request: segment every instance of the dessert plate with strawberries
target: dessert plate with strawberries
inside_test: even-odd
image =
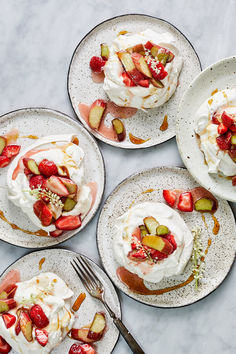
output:
[[[181,32],[168,22],[150,16],[133,14],[120,16],[104,21],[89,32],[78,45],[73,55],[68,72],[68,91],[72,106],[78,118],[86,128],[97,138],[108,144],[122,148],[133,149],[144,148],[159,144],[175,136],[175,116],[177,104],[193,78],[202,70],[199,59],[191,44]]]
[[[171,308],[185,306],[200,300],[212,292],[223,282],[230,270],[235,259],[236,245],[236,230],[235,221],[231,208],[227,202],[216,198],[208,191],[196,183],[186,169],[172,167],[163,167],[145,170],[131,176],[118,185],[107,199],[100,214],[97,229],[97,240],[99,253],[105,270],[118,288],[135,300],[157,307]]]
[[[236,67],[236,57],[231,57],[219,61],[205,69],[192,83],[184,95],[179,106],[176,131],[178,148],[184,163],[195,180],[207,189],[219,197],[234,202],[236,201],[236,93],[235,77]]]
[[[93,299],[86,291],[70,263],[79,255],[74,252],[61,249],[51,249],[31,253],[19,259],[6,269],[0,278],[0,353],[8,353],[12,349],[11,353],[45,353],[72,354],[76,353],[87,354],[110,354],[119,338],[119,333],[112,320],[101,303]],[[121,317],[121,312],[119,300],[113,285],[105,273],[93,262],[85,257],[103,283],[106,294],[106,301],[117,316]]]
[[[23,109],[9,113],[1,117],[0,122],[1,129],[0,144],[0,162],[1,166],[0,185],[2,196],[0,203],[0,239],[16,245],[30,248],[47,247],[62,242],[76,234],[85,227],[95,214],[102,198],[104,187],[104,167],[102,155],[94,139],[78,122],[59,112],[48,109]]]

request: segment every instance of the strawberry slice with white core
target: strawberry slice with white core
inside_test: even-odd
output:
[[[62,230],[71,230],[79,228],[81,225],[81,220],[80,216],[76,216],[70,215],[68,216],[62,216],[58,219],[56,220],[55,225],[57,229]]]
[[[69,194],[73,194],[77,193],[77,184],[72,181],[71,179],[63,177],[58,177],[60,180],[65,186],[69,192]]]
[[[177,197],[177,193],[173,190],[163,190],[163,196],[166,202],[172,207],[173,207],[176,201]]]
[[[191,192],[183,192],[185,193],[181,193],[179,197],[179,200],[177,208],[181,211],[186,212],[192,212],[193,210],[193,201]]]
[[[0,159],[0,168],[3,168],[7,166],[8,164],[9,166],[10,160],[7,156],[2,156],[1,154]]]
[[[97,99],[91,106],[89,113],[89,126],[93,129],[99,129],[100,124],[106,107],[106,103],[105,101],[101,99]]]
[[[7,329],[13,326],[13,325],[16,321],[16,317],[13,315],[8,313],[4,313],[2,316],[2,317]]]
[[[36,328],[35,331],[35,336],[38,342],[42,347],[46,346],[46,345],[48,342],[48,332],[45,330]]]
[[[234,124],[234,118],[230,115],[225,112],[227,111],[224,111],[221,116],[222,122],[226,127],[229,127]]]
[[[20,152],[21,146],[17,145],[9,145],[5,146],[5,147],[2,152],[2,155],[7,157],[11,159],[12,158],[16,156]]]
[[[44,187],[48,189],[52,192],[58,195],[63,197],[67,197],[69,195],[69,191],[68,190],[65,186],[61,181],[59,177],[53,175],[48,179],[46,181],[44,185]]]

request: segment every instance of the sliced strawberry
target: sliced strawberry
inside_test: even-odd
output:
[[[215,112],[212,117],[212,123],[218,125],[220,124],[220,121],[218,120],[218,116],[216,112]]]
[[[138,83],[139,86],[145,87],[149,87],[150,83],[148,79],[144,79],[146,80],[140,80]]]
[[[102,72],[104,65],[105,67],[106,61],[101,58],[102,57],[93,56],[90,61],[90,67],[93,72]]]
[[[1,335],[0,338],[0,353],[4,354],[8,354],[11,350],[12,349],[11,347],[5,340]]]
[[[5,147],[2,152],[2,156],[5,156],[9,158],[10,159],[16,156],[20,152],[21,146],[17,145],[9,145],[5,146]]]
[[[221,150],[226,150],[230,149],[231,145],[231,137],[232,135],[230,131],[227,131],[226,133],[217,137],[216,140],[217,144]]]
[[[193,210],[193,201],[191,192],[183,192],[185,193],[181,193],[179,197],[179,200],[177,208],[181,211],[188,212],[192,212]]]
[[[146,49],[151,50],[151,49],[153,46],[153,44],[149,41],[148,40],[144,46]]]
[[[139,227],[137,227],[137,229],[136,227],[132,233],[132,236],[136,238],[140,241],[141,241],[141,231]]]
[[[160,260],[164,259],[168,257],[168,255],[157,250],[153,250],[155,251],[151,253],[151,257],[155,259],[155,258],[159,258],[157,259]]]
[[[49,177],[58,173],[58,170],[56,164],[52,161],[46,160],[48,159],[44,159],[39,163],[38,168],[41,174],[42,174],[47,177]]]
[[[31,319],[32,319],[33,323],[40,329],[45,327],[48,326],[49,322],[49,321],[42,308],[40,305],[34,305],[30,310],[29,314]]]
[[[142,259],[142,260],[146,258],[147,257],[145,252],[142,248],[138,250],[136,250],[129,252],[128,257],[132,259],[133,258],[138,259]]]
[[[16,317],[13,315],[9,313],[5,313],[1,315],[3,316],[2,317],[4,322],[7,329],[11,327],[12,327],[16,320]]]
[[[6,156],[2,156],[1,154],[0,159],[0,168],[4,168],[5,167],[10,163],[10,159]]]
[[[43,205],[45,206],[42,209],[41,217],[41,221],[43,226],[49,226],[51,224],[53,216],[53,213],[52,212],[47,205]]]
[[[177,198],[177,194],[175,190],[163,190],[163,196],[165,200],[169,205],[173,207],[175,203]]]
[[[14,298],[15,293],[17,289],[17,285],[15,284],[11,284],[7,286],[5,290],[5,291],[7,294],[7,298]]]
[[[94,348],[90,345],[86,343],[87,344],[82,344],[74,343],[71,347],[69,351],[69,354],[96,354],[96,352]]]
[[[42,211],[45,205],[45,203],[41,200],[39,200],[35,202],[33,206],[33,209],[36,216],[41,220]]]
[[[46,345],[48,342],[48,332],[45,330],[36,328],[35,331],[35,336],[38,342],[42,347],[46,346]]]
[[[226,127],[229,127],[234,124],[234,120],[232,116],[228,114],[224,111],[223,112],[221,116],[222,122]]]
[[[49,189],[51,192],[55,193],[60,196],[67,197],[69,194],[69,192],[65,186],[60,180],[58,177],[53,175],[48,179],[45,182],[44,187]]]
[[[132,80],[125,71],[124,73],[123,71],[122,76],[124,84],[128,87],[130,87],[137,86],[135,84]]]
[[[18,320],[15,327],[15,333],[17,337],[21,331],[20,322],[20,320]]]
[[[56,220],[55,225],[59,230],[71,230],[79,228],[81,225],[81,220],[80,216],[76,216],[71,215],[67,216],[62,216],[58,219]]]
[[[42,189],[46,180],[42,175],[35,175],[30,178],[29,183],[30,189],[35,189],[41,187]]]
[[[228,128],[228,127],[223,124],[225,123],[220,123],[218,126],[218,130],[217,128],[218,134],[222,135],[227,132]]]
[[[50,231],[50,236],[55,237],[57,237],[63,234],[63,230],[56,230],[51,232]]]
[[[232,132],[236,132],[236,124],[234,124],[229,127],[229,128]]]
[[[169,234],[164,237],[171,243],[173,247],[173,252],[177,247],[177,243],[176,243],[174,235],[170,234]]]

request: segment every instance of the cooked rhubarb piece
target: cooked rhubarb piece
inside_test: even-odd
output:
[[[193,201],[191,192],[183,192],[185,193],[181,193],[179,197],[179,200],[177,208],[181,211],[188,212],[192,212],[193,210]]]
[[[125,70],[134,83],[138,85],[139,81],[145,78],[141,72],[137,70],[133,62],[131,55],[127,52],[123,52],[118,52],[117,54]]]
[[[20,323],[19,318],[18,320],[15,327],[15,333],[17,337],[21,331]]]
[[[60,180],[65,186],[69,192],[69,194],[76,194],[77,192],[77,187],[76,183],[74,183],[71,179],[67,178],[59,177]]]
[[[194,206],[195,210],[200,211],[216,211],[218,207],[218,203],[217,199],[213,196],[211,192],[207,191],[205,188],[201,187],[197,187],[191,190],[193,201]],[[210,207],[211,206],[213,207],[210,209],[206,209]]]
[[[79,228],[81,225],[81,220],[80,216],[76,216],[71,215],[67,216],[62,216],[58,219],[56,220],[55,225],[59,230],[71,230]]]
[[[91,106],[89,114],[89,124],[92,129],[99,129],[100,124],[106,107],[106,102],[103,100],[99,99],[95,101]]]
[[[232,185],[235,186],[236,186],[236,176],[233,176],[232,179]]]
[[[107,61],[109,57],[109,48],[107,44],[105,43],[103,43],[99,46],[101,46],[101,56],[103,60]]]
[[[27,312],[22,311],[20,314],[19,320],[20,322],[20,327],[23,334],[25,338],[28,342],[31,342],[33,339],[32,333],[33,327],[32,321],[29,316]]]
[[[141,232],[141,236],[143,237],[148,234],[148,231],[145,225],[140,225],[139,228]]]
[[[54,230],[56,231],[51,231],[50,234],[50,236],[55,237],[57,237],[63,234],[63,230]]]
[[[6,139],[4,138],[6,137],[0,136],[0,154],[1,156],[2,152],[4,149],[7,143]]]
[[[47,177],[49,177],[58,173],[58,170],[56,164],[52,161],[47,160],[49,159],[43,159],[39,164],[38,168],[41,174],[42,174]]]
[[[16,320],[16,317],[13,315],[8,313],[4,313],[3,315],[2,313],[2,317],[4,322],[7,329],[13,326]]]
[[[163,196],[165,200],[169,205],[173,207],[174,206],[177,199],[177,194],[175,190],[163,190]]]
[[[170,54],[166,53],[162,52],[164,53],[158,53],[157,56],[158,61],[160,62],[165,66],[167,62],[168,58],[169,60],[169,55]]]
[[[155,218],[151,216],[147,217],[146,216],[143,220],[144,223],[149,233],[150,234],[154,235],[156,234],[156,230],[159,225],[159,224]]]
[[[60,177],[55,176],[51,176],[49,179],[48,178],[44,184],[44,187],[48,189],[52,192],[62,197],[66,197],[69,196],[69,192],[68,190],[62,182],[60,178]]]
[[[96,341],[93,339],[88,338],[88,336],[89,328],[84,327],[84,328],[77,329],[73,328],[71,331],[71,337],[76,340],[79,340],[85,343],[90,343]]]
[[[157,80],[153,78],[149,81],[154,85],[152,86],[154,86],[158,88],[163,88],[164,86],[164,84],[159,80]]]
[[[143,45],[144,44],[138,44],[134,46],[126,49],[126,51],[130,53],[130,54],[135,53],[140,53],[141,55],[145,55],[145,49]]]
[[[221,122],[218,126],[217,131],[219,132],[217,133],[221,135],[227,132],[228,128],[227,126],[226,126],[222,123]]]
[[[229,127],[234,124],[234,118],[230,115],[228,114],[224,111],[221,116],[222,122],[226,127]]]
[[[169,230],[167,226],[163,225],[159,225],[156,229],[156,234],[159,236],[167,235],[169,232]]]
[[[212,123],[218,125],[220,124],[220,121],[218,120],[218,116],[216,112],[215,112],[212,117]]]
[[[226,150],[230,149],[231,145],[231,137],[232,135],[230,131],[227,131],[225,134],[221,135],[216,138],[216,142],[218,146],[221,150]]]
[[[153,58],[157,57],[160,47],[155,45],[153,45],[151,49],[151,54],[153,57]]]
[[[29,169],[32,173],[36,175],[40,175],[40,171],[39,171],[37,163],[36,164],[35,160],[28,158],[23,158],[23,162],[25,167]]]
[[[10,345],[6,342],[2,336],[0,336],[0,353],[4,354],[8,354],[11,350],[12,349]]]
[[[75,206],[77,203],[72,199],[71,199],[68,197],[65,202],[63,208],[63,210],[67,211],[71,211]]]
[[[229,151],[228,150],[229,155],[234,162],[236,162],[236,146],[234,145],[232,146],[231,147]]]
[[[49,321],[42,308],[40,305],[34,305],[30,310],[29,314],[31,319],[32,319],[33,323],[40,329],[45,327],[48,326],[49,322]]]
[[[1,299],[0,302],[0,313],[8,312],[10,310],[16,307],[17,305],[15,300],[11,298],[9,299]]]
[[[8,164],[9,166],[10,160],[7,156],[6,156],[0,156],[0,168],[3,168],[7,166]]]
[[[120,119],[116,118],[112,120],[112,125],[117,135],[119,141],[123,141],[125,138],[125,129],[124,125]]]
[[[161,252],[169,255],[170,254],[173,252],[173,247],[170,242],[166,239],[162,237],[154,235],[146,235],[142,240],[143,245],[150,247]]]
[[[133,53],[131,56],[131,57],[136,68],[139,71],[145,76],[149,78],[152,78],[152,75],[146,62],[144,58],[141,54],[137,53]]]
[[[46,345],[48,342],[48,332],[45,330],[40,329],[36,328],[35,331],[35,336],[38,342],[42,347],[46,346]]]
[[[15,293],[17,288],[17,285],[15,284],[10,284],[5,290],[1,292],[0,297],[0,299],[14,298]]]
[[[132,237],[134,237],[138,239],[140,242],[141,240],[141,231],[139,227],[135,228],[135,229],[132,233]]]
[[[70,175],[69,177],[69,172],[66,166],[60,166],[56,167],[58,168],[58,175],[64,177],[68,177],[69,179]]]
[[[17,145],[9,145],[5,146],[5,147],[2,152],[2,155],[8,157],[10,159],[16,156],[20,152],[21,146]]]
[[[94,317],[93,321],[89,329],[88,335],[87,335],[89,339],[98,340],[100,340],[103,335],[106,325],[106,321],[104,313],[100,312],[97,312]]]
[[[105,67],[106,62],[103,58],[95,56],[93,56],[90,61],[90,67],[93,72],[102,72],[104,65]]]
[[[69,351],[69,354],[96,354],[96,352],[94,348],[88,344],[80,344],[74,343],[71,347]]]
[[[236,135],[232,135],[231,140],[231,144],[236,145]]]
[[[2,299],[6,299],[8,297],[6,291],[2,291],[0,294],[0,301]]]

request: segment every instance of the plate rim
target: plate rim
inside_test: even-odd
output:
[[[152,15],[140,13],[124,13],[126,14],[118,15],[114,16],[102,21],[94,26],[94,27],[85,34],[76,46],[72,54],[69,65],[67,73],[67,92],[71,106],[75,115],[75,119],[79,121],[85,128],[87,130],[81,119],[77,114],[74,107],[71,97],[69,87],[69,78],[73,60],[76,52],[79,47],[88,36],[97,28],[101,25],[105,24],[107,22],[120,18],[128,16],[138,16],[150,18],[164,22],[171,26],[181,34],[185,38],[192,48],[197,58],[199,65],[201,74],[202,70],[202,64],[199,56],[193,45],[183,32],[170,22],[164,19]],[[104,143],[112,146],[119,149],[119,148],[129,150],[134,150],[145,149],[153,147],[158,146],[172,139],[176,136],[176,131],[175,134],[166,140],[157,144],[146,146],[138,145],[138,147],[132,146],[125,146],[114,144],[113,141],[108,142],[98,137],[96,137],[91,133],[95,138]],[[177,115],[177,110],[176,113]]]
[[[201,298],[197,300],[184,305],[174,306],[159,306],[148,303],[143,300],[139,300],[128,293],[122,290],[121,287],[116,284],[106,270],[100,250],[98,236],[98,228],[101,215],[105,205],[110,197],[114,194],[119,187],[129,179],[141,174],[144,172],[148,172],[155,169],[167,169],[171,170],[173,169],[177,171],[183,170],[188,171],[186,167],[181,167],[168,165],[166,166],[156,166],[149,168],[140,170],[128,176],[121,181],[111,192],[105,200],[98,214],[96,229],[96,240],[97,248],[100,260],[101,260],[102,266],[106,273],[109,278],[117,289],[125,295],[137,302],[141,303],[154,308],[163,309],[169,309],[167,310],[182,308],[193,305],[193,304],[197,303],[206,298],[218,289],[230,274],[234,264],[236,260],[236,248],[234,258],[230,266],[228,271],[222,281],[218,285],[217,287],[207,294]],[[228,201],[224,200],[228,205],[233,217],[236,222],[236,217],[234,214],[232,207]],[[190,175],[192,178],[191,174]]]
[[[178,150],[180,154],[182,160],[187,169],[194,180],[206,189],[209,190],[209,184],[208,186],[204,183],[204,179],[203,181],[196,176],[196,174],[192,172],[188,166],[188,161],[187,157],[185,157],[184,153],[180,147],[179,137],[180,135],[180,110],[184,102],[186,96],[198,79],[199,80],[203,76],[214,68],[219,65],[221,65],[228,61],[235,61],[235,65],[236,63],[236,55],[234,55],[229,57],[223,58],[212,64],[208,66],[197,75],[193,80],[186,91],[184,93],[180,101],[177,109],[176,118],[176,141]],[[225,199],[226,201],[235,202],[236,202],[236,197],[235,199],[227,198],[219,191],[219,193],[214,190],[214,193],[211,189],[211,192],[221,199]],[[198,150],[203,154],[200,149]]]
[[[49,248],[53,248],[60,244],[62,244],[76,236],[81,231],[85,229],[87,225],[89,225],[96,215],[102,203],[105,191],[106,183],[106,168],[103,154],[102,153],[97,141],[93,135],[76,119],[58,110],[49,108],[42,106],[38,106],[34,107],[30,106],[31,107],[27,107],[21,108],[7,112],[0,116],[0,125],[4,118],[9,115],[15,113],[37,111],[55,113],[70,121],[72,121],[79,125],[85,133],[92,139],[95,144],[97,148],[101,158],[103,175],[104,177],[102,190],[100,199],[98,205],[87,224],[74,234],[66,239],[57,242],[51,245],[47,246],[24,246],[12,243],[6,240],[3,240],[0,236],[0,241],[20,248],[32,249],[36,248],[37,250],[41,250]]]
[[[89,257],[85,255],[82,253],[67,249],[68,248],[50,247],[48,248],[38,249],[31,252],[29,252],[19,257],[5,268],[3,272],[1,272],[0,277],[0,281],[5,272],[12,266],[17,262],[24,258],[33,253],[37,253],[47,251],[55,251],[59,250],[64,252],[65,251],[75,255],[82,255],[98,267],[108,278],[116,294],[120,312],[120,320],[122,320],[122,308],[121,304],[120,295],[118,292],[116,287],[104,269]],[[117,345],[121,335],[120,331],[118,331],[118,336],[113,348],[111,352],[112,353]]]

